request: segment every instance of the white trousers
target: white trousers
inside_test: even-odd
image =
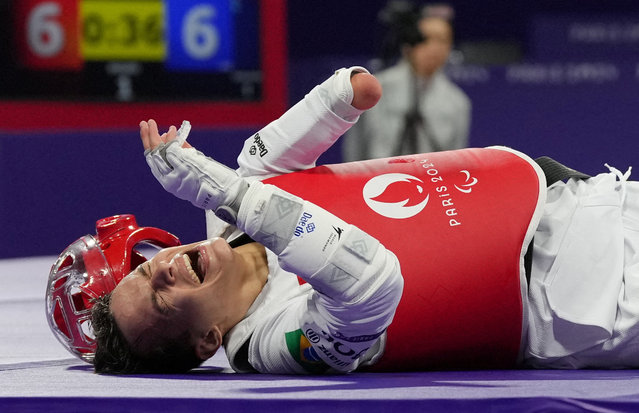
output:
[[[586,181],[571,180],[567,183],[559,182],[549,188],[547,204],[534,240],[533,262],[528,300],[528,342],[524,353],[527,364],[542,368],[618,368],[639,367],[639,182],[630,182],[618,171],[611,167],[612,172],[598,175]]]

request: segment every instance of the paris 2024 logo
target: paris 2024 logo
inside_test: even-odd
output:
[[[387,218],[400,219],[410,218],[420,213],[428,204],[430,197],[423,180],[411,175],[402,173],[388,173],[373,177],[366,183],[363,189],[363,196],[366,203],[373,211]],[[452,186],[458,191],[465,194],[469,194],[478,180],[472,176],[467,170],[458,171],[464,178],[464,183]],[[442,181],[441,176],[431,174],[430,171],[437,171],[429,168],[428,173],[431,180],[436,179]],[[442,197],[440,188],[447,188],[444,186],[436,187],[437,196]],[[447,199],[448,205],[453,205],[451,199]],[[451,194],[445,194],[448,198]]]

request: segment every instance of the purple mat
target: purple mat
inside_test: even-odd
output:
[[[100,376],[93,373],[89,365],[71,357],[57,342],[49,331],[45,320],[43,298],[46,276],[54,257],[41,257],[0,261],[0,275],[3,287],[0,295],[0,412],[147,412],[248,411],[315,412],[337,411],[358,412],[416,411],[443,412],[536,412],[540,411],[581,412],[639,411],[639,370],[613,371],[598,370],[564,371],[535,370],[399,373],[359,373],[336,376],[302,376],[244,375],[232,373],[223,354],[218,354],[201,368],[188,374],[160,376]]]

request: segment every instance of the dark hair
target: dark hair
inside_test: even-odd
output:
[[[109,293],[95,300],[92,309],[92,325],[97,345],[93,361],[95,373],[120,374],[153,373],[183,373],[200,365],[203,361],[195,353],[194,347],[190,343],[188,331],[186,331],[174,340],[165,340],[161,341],[143,357],[136,354],[121,332],[110,309],[111,294]]]

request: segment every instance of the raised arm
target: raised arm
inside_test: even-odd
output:
[[[241,176],[261,178],[314,167],[318,158],[341,136],[355,123],[362,112],[374,106],[381,97],[381,86],[375,77],[363,68],[358,66],[339,70],[325,81],[311,90],[304,98],[276,120],[269,124],[247,140],[238,158],[239,167],[238,171]]]

